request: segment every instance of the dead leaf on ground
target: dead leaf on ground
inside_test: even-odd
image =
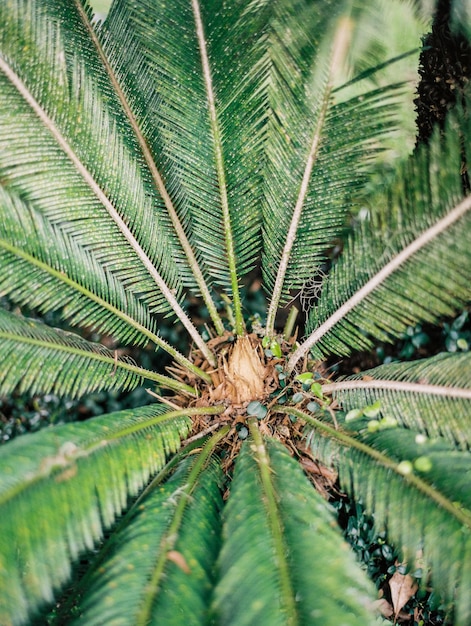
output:
[[[385,598],[381,598],[373,603],[373,607],[380,612],[383,617],[388,618],[392,618],[394,613],[393,608],[389,602]]]
[[[396,571],[389,581],[389,585],[390,589],[392,602],[394,610],[395,618],[397,618],[401,610],[409,600],[416,592],[418,588],[416,581],[408,574],[401,574],[400,572]]]

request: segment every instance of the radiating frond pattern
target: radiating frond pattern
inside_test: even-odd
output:
[[[96,25],[88,0],[0,0],[0,295],[12,310],[0,312],[0,393],[55,394],[74,399],[91,392],[127,391],[150,380],[159,404],[47,429],[0,447],[0,626],[24,626],[53,607],[48,623],[119,626],[182,624],[362,626],[375,623],[372,588],[335,527],[334,512],[313,486],[316,460],[332,467],[342,490],[361,502],[410,566],[421,561],[425,580],[454,608],[457,626],[471,623],[470,353],[441,355],[405,364],[391,363],[335,381],[327,378],[325,356],[349,354],[398,337],[408,325],[452,315],[470,302],[471,197],[466,193],[471,140],[470,97],[465,95],[433,138],[381,180],[379,155],[402,120],[398,110],[409,75],[370,91],[349,69],[357,68],[370,78],[385,64],[380,32],[371,34],[379,3],[345,0],[114,0],[107,21]],[[284,306],[310,284],[316,284],[303,341],[290,313],[282,335],[278,335]],[[166,375],[145,369],[122,355],[150,342],[173,359]],[[41,315],[117,346],[115,351],[37,320]],[[182,326],[190,339],[184,356],[162,337],[183,344]]]
[[[189,427],[189,421],[182,417],[171,420],[165,417],[166,407],[150,406],[111,414],[82,423],[61,426],[21,438],[0,450],[0,501],[3,513],[0,519],[0,622],[4,624],[23,624],[28,614],[43,602],[52,600],[54,590],[69,578],[71,570],[70,560],[75,560],[86,548],[91,549],[126,505],[129,495],[135,495],[151,475],[164,465],[166,456],[178,448]]]
[[[372,338],[389,341],[404,331],[407,326],[421,320],[432,321],[441,316],[450,315],[467,302],[470,296],[469,281],[463,269],[469,259],[470,214],[471,198],[462,198],[460,170],[461,166],[462,119],[459,115],[447,125],[445,137],[436,136],[433,145],[414,155],[390,190],[389,202],[374,206],[375,215],[371,222],[363,223],[352,236],[341,258],[323,286],[319,303],[311,312],[308,325],[309,338],[305,345],[313,346],[317,356],[328,353],[347,354],[353,349],[368,349],[372,344]],[[401,253],[405,259],[399,262]]]
[[[315,621],[333,626],[342,623],[363,625],[375,622],[368,610],[368,586],[361,572],[345,550],[337,531],[330,525],[331,513],[327,504],[313,489],[300,468],[279,443],[269,440],[265,444],[268,456],[267,461],[276,498],[276,522],[279,526],[293,594],[294,617],[283,603],[282,567],[277,556],[277,533],[267,519],[268,497],[261,477],[260,448],[252,443],[245,446],[238,460],[230,497],[225,510],[225,523],[222,549],[219,564],[222,577],[216,588],[216,607],[222,624],[285,624],[290,623],[309,624]],[[342,582],[337,578],[338,570],[334,564],[343,561]]]

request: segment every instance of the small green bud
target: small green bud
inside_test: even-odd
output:
[[[377,432],[380,428],[380,423],[378,420],[374,419],[373,419],[368,422],[368,431],[374,433],[372,432]]]
[[[310,372],[305,372],[301,374],[298,374],[295,378],[296,381],[303,383],[310,382],[313,378],[313,374]]]
[[[348,411],[345,417],[345,421],[347,422],[352,421],[359,418],[363,416],[363,411],[360,409],[353,409],[349,411]]]
[[[323,395],[322,390],[322,386],[320,383],[314,382],[310,387],[310,391],[317,397],[321,399],[322,399]]]
[[[405,476],[411,474],[413,471],[413,464],[409,461],[403,461],[399,463],[397,467],[397,471],[401,474]]]
[[[399,425],[397,421],[394,417],[390,416],[385,416],[384,418],[380,420],[380,429],[383,430],[388,429],[395,428]]]
[[[433,466],[432,462],[430,458],[426,456],[421,456],[414,460],[414,467],[417,471],[425,473],[430,471],[431,470]]]
[[[379,414],[381,408],[381,404],[380,400],[379,400],[374,403],[374,404],[367,406],[363,409],[363,413],[366,417],[371,418],[376,418]]]

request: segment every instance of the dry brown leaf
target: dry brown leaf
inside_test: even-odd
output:
[[[416,581],[408,574],[402,574],[397,570],[389,580],[389,584],[395,616],[396,619],[401,610],[409,600],[416,592],[418,588]]]
[[[373,603],[373,607],[380,612],[383,617],[387,618],[391,618],[394,613],[392,605],[385,599],[381,598]]]

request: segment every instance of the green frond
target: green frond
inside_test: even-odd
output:
[[[432,322],[440,316],[451,315],[470,300],[471,294],[469,281],[463,268],[470,259],[469,239],[471,235],[471,196],[462,197],[461,164],[461,147],[471,140],[471,126],[464,114],[457,112],[449,121],[443,137],[436,134],[432,143],[415,153],[386,194],[375,196],[371,220],[361,223],[350,239],[340,259],[327,279],[323,281],[318,305],[311,311],[308,322],[308,337],[291,358],[290,369],[310,348],[317,357],[327,354],[347,354],[353,349],[364,350],[372,347],[373,339],[390,341],[404,331],[407,326],[422,321]]]
[[[113,36],[110,40],[106,27],[113,20],[108,20],[106,26],[96,31],[92,21],[86,10],[79,5],[79,11],[86,29],[111,83],[115,95],[118,99],[133,131],[144,161],[149,171],[151,182],[161,199],[172,224],[172,228],[186,258],[183,264],[180,259],[175,259],[181,266],[180,271],[184,284],[199,291],[218,334],[222,334],[224,330],[223,324],[197,258],[197,253],[192,246],[177,208],[178,200],[173,188],[169,188],[160,161],[158,165],[159,154],[154,156],[150,147],[145,125],[141,122],[147,118],[147,111],[156,107],[156,102],[145,98],[144,94],[135,90],[136,82],[125,80],[134,69],[128,64],[124,71],[120,58],[132,50],[134,58],[139,58],[142,63],[142,54],[136,54],[135,43],[128,40],[130,31],[126,28],[117,39],[125,48],[113,46]],[[132,56],[126,59],[133,65]],[[140,68],[135,77],[140,75]]]
[[[108,334],[124,344],[142,344],[150,339],[156,342],[156,321],[137,299],[130,296],[121,282],[85,248],[77,244],[76,240],[65,238],[59,230],[53,228],[22,199],[0,187],[0,203],[2,207],[2,219],[0,225],[0,291],[14,302],[21,305],[27,305],[43,314],[51,311],[58,312],[72,325],[83,326]],[[54,246],[49,245],[54,240]]]
[[[17,388],[22,392],[46,394],[51,392],[72,397],[77,397],[100,390],[110,390],[115,389],[130,390],[142,383],[145,379],[177,389],[186,388],[187,392],[194,393],[191,387],[183,386],[178,382],[156,373],[139,367],[128,357],[121,357],[100,345],[85,340],[75,334],[51,328],[40,322],[27,319],[0,309],[0,354],[3,364],[0,376],[0,387],[3,394],[10,394]]]
[[[316,623],[336,626],[341,623],[363,625],[375,622],[368,610],[370,591],[363,573],[345,547],[340,534],[334,527],[332,514],[328,505],[312,487],[297,463],[291,458],[285,448],[270,439],[262,443],[251,441],[245,444],[237,460],[230,496],[225,509],[223,544],[219,561],[221,576],[215,592],[215,606],[220,624],[284,624],[311,624]]]
[[[367,179],[369,161],[373,160],[379,149],[378,138],[392,128],[392,106],[400,91],[400,85],[377,90],[354,98],[346,102],[332,105],[326,117],[317,159],[311,176],[310,187],[304,206],[286,273],[285,284],[286,298],[291,290],[300,291],[315,274],[326,257],[327,248],[339,233],[345,224],[345,214],[351,207],[354,196]]]
[[[272,333],[277,307],[288,299],[290,289],[300,289],[307,280],[313,276],[342,227],[351,201],[347,187],[353,188],[361,182],[361,168],[352,168],[353,158],[358,164],[372,146],[372,140],[387,128],[385,100],[371,97],[368,105],[356,101],[335,106],[332,93],[337,76],[342,70],[350,36],[355,24],[351,16],[351,2],[341,2],[333,6],[329,3],[306,8],[305,2],[294,3],[272,3],[278,8],[272,25],[270,79],[268,90],[271,112],[266,132],[266,163],[263,182],[264,254],[262,267],[265,285],[272,298],[268,314],[267,329]],[[362,121],[369,120],[360,136]],[[282,35],[288,31],[293,34],[288,38]],[[370,118],[365,109],[370,109]]]
[[[363,11],[360,3],[355,15],[360,22],[353,32],[349,45],[348,58],[350,62],[334,95],[342,101],[397,82],[399,76],[407,82],[395,109],[395,121],[394,132],[380,139],[384,149],[383,153],[378,155],[375,174],[384,181],[385,177],[395,170],[399,158],[406,158],[414,148],[417,132],[415,118],[411,113],[417,93],[417,84],[418,76],[415,71],[419,64],[419,57],[423,34],[429,29],[430,23],[428,18],[420,13],[414,0],[381,0],[369,4]],[[368,176],[368,186],[371,186],[371,176]]]
[[[460,354],[442,354],[415,362],[386,364],[346,378],[339,382],[324,386],[324,393],[333,393],[334,397],[345,410],[361,409],[380,401],[378,419],[392,417],[400,424],[431,437],[442,437],[452,444],[457,444],[462,448],[468,448],[471,442],[471,352]]]
[[[166,456],[176,451],[191,425],[182,412],[169,413],[166,407],[154,405],[111,414],[80,423],[66,425],[19,438],[0,450],[0,624],[20,625],[45,601],[51,601],[55,590],[69,578],[73,561],[87,548],[91,549],[126,506],[128,497],[136,495],[151,475],[156,473],[164,464]]]
[[[190,470],[195,464],[194,456],[192,464],[184,463],[165,484],[155,487],[144,499],[140,499],[121,522],[92,564],[78,590],[79,597],[77,622],[97,626],[104,623],[123,626],[147,624],[203,625],[207,623],[210,590],[214,582],[214,564],[219,548],[219,513],[222,503],[221,490],[222,474],[215,464],[201,471],[189,485]],[[179,509],[183,506],[184,512],[181,518]]]
[[[236,261],[232,222],[237,212],[249,215],[240,205],[229,208],[228,199],[227,166],[225,162],[218,112],[225,104],[218,101],[218,70],[208,42],[214,38],[205,8],[196,0],[190,2],[179,0],[172,3],[146,1],[137,5],[124,2],[116,2],[104,26],[105,32],[109,34],[104,43],[117,73],[128,77],[125,87],[139,92],[135,99],[135,109],[139,112],[140,124],[182,226],[200,265],[206,275],[233,292],[234,299],[238,298],[237,269],[247,265],[243,258]],[[256,232],[250,227],[250,239]],[[236,318],[240,313],[240,304],[236,309]],[[134,54],[137,47],[140,55]]]
[[[159,199],[150,186],[147,173],[140,166],[139,150],[127,119],[122,111],[84,25],[79,5],[71,2],[66,11],[54,2],[17,0],[1,6],[0,21],[6,26],[2,29],[0,69],[1,96],[0,175],[7,190],[26,200],[32,212],[37,212],[67,239],[75,239],[98,262],[106,266],[133,296],[144,301],[151,311],[175,311],[192,334],[194,330],[180,306],[182,285],[179,275],[182,271],[181,252]]]
[[[27,203],[0,187],[0,204],[3,210],[0,225],[0,291],[16,304],[27,306],[42,314],[53,311],[61,315],[62,319],[72,326],[80,326],[107,334],[124,344],[142,344],[149,341],[162,348],[178,362],[194,372],[198,377],[205,376],[203,372],[160,337],[156,328],[156,320],[138,298],[133,297],[121,282],[85,248],[81,246],[73,239],[65,239],[60,231],[51,227],[40,215],[33,213]],[[52,239],[54,246],[49,246]]]
[[[308,434],[309,444],[314,454],[325,463],[337,468],[342,489],[364,502],[368,512],[373,513],[378,530],[387,528],[388,536],[402,552],[410,567],[415,564],[424,568],[426,581],[429,574],[435,590],[448,602],[454,601],[456,610],[455,626],[466,626],[471,618],[471,579],[469,565],[471,554],[471,503],[466,478],[471,470],[471,458],[468,451],[459,451],[439,436],[429,439],[421,433],[396,427],[386,428],[371,432],[366,418],[345,422],[339,415],[338,424],[340,430],[307,416],[307,422],[315,428]],[[301,412],[287,410],[301,417]]]

